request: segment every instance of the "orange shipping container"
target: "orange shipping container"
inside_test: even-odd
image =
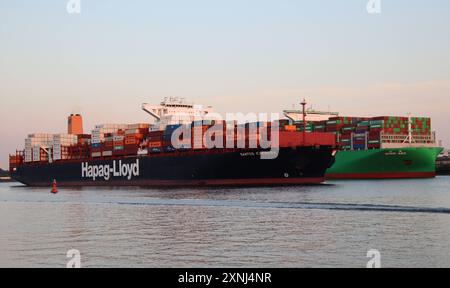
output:
[[[162,143],[161,141],[158,141],[154,142],[149,142],[148,147],[151,148],[155,148],[162,147]]]
[[[296,131],[296,126],[294,125],[286,125],[285,128],[286,131]]]

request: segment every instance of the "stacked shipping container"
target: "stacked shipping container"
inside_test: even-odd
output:
[[[190,147],[194,150],[198,150],[210,148],[226,148],[228,142],[237,148],[249,148],[259,146],[262,135],[265,139],[270,140],[270,132],[271,122],[258,122],[247,124],[238,124],[234,122],[216,121],[212,120],[206,121],[198,121],[184,127],[184,131],[190,131],[191,139],[181,138],[181,151]],[[146,140],[149,153],[172,152],[176,150],[172,145],[172,135],[175,130],[181,127],[181,125],[168,125],[164,131],[150,131]],[[289,124],[288,120],[280,120],[280,131],[297,132],[297,127]],[[263,131],[268,131],[268,136],[260,134],[260,128],[264,127]],[[190,140],[190,146],[188,142],[184,142]],[[210,140],[210,145],[206,142]]]
[[[172,152],[176,150],[172,145],[172,133],[182,126],[178,124],[167,125],[164,130],[154,131],[150,124],[105,124],[96,126],[91,135],[51,134],[32,134],[26,139],[25,144],[24,162],[49,161],[49,155],[53,155],[53,161],[94,157],[107,157],[131,155],[136,155],[141,148],[146,148],[149,153]],[[409,119],[405,117],[394,117],[383,116],[374,118],[352,117],[333,117],[326,121],[306,123],[306,132],[323,132],[335,134],[339,146],[344,150],[353,150],[376,149],[381,148],[381,135],[408,135]],[[266,137],[270,140],[270,130],[271,122],[261,122],[246,124],[239,124],[232,122],[206,120],[194,122],[184,128],[191,132],[190,144],[180,148],[182,150],[190,147],[195,150],[209,148],[206,142],[207,138],[218,146],[226,148],[228,143],[232,143],[235,148],[248,148],[260,145],[261,135],[258,127],[264,127],[269,133]],[[431,118],[413,117],[410,122],[413,135],[429,135],[431,131]],[[301,132],[304,128],[302,121],[294,122],[285,119],[277,121],[283,140],[290,139],[289,133]],[[210,130],[213,126],[221,129]]]
[[[114,136],[113,134],[119,131],[123,131],[128,128],[126,124],[102,124],[96,126],[94,130],[92,130],[91,149],[91,157],[101,157],[102,153],[109,154],[106,156],[112,156],[114,148]],[[106,149],[104,149],[105,143],[108,144]],[[110,147],[109,144],[113,144]]]
[[[113,124],[99,125],[93,130],[92,141],[92,150],[91,157],[109,157],[113,156],[136,155],[140,147],[146,140],[149,133],[150,125],[148,124],[138,123],[140,124]]]
[[[90,149],[90,135],[57,134],[43,134],[30,134],[25,141],[25,145],[24,162],[34,162],[51,161],[49,160],[55,161],[73,159],[78,159],[87,153],[87,149]]]
[[[378,124],[380,124],[385,132],[388,134],[408,134],[409,125],[408,121],[409,121],[407,117],[396,117],[382,116],[380,117],[376,117],[371,120],[375,121],[379,121]],[[429,135],[431,132],[431,119],[424,117],[411,117],[411,126],[413,135]]]
[[[316,132],[327,132],[335,134],[339,145],[343,150],[354,150],[377,149],[381,148],[381,135],[402,135],[407,136],[409,132],[409,117],[403,117],[381,116],[372,118],[362,117],[331,117],[328,121],[312,122],[308,123],[309,130]],[[413,135],[426,136],[431,135],[431,119],[424,117],[411,117],[411,129]],[[301,127],[303,123],[298,123],[297,126]]]
[[[30,134],[25,140],[25,151],[24,162],[37,162],[45,160],[46,156],[42,154],[42,149],[48,149],[52,147],[53,143],[53,134],[38,133],[40,134]]]
[[[14,155],[10,155],[9,158],[9,166],[11,174],[13,172],[14,172],[17,167],[23,164],[24,160],[24,152],[22,151],[16,151],[16,154]]]
[[[185,134],[181,138],[181,147],[175,148],[172,144],[172,136],[175,130],[182,126],[178,124],[166,125],[164,130],[154,131],[150,124],[111,124],[97,125],[90,135],[54,134],[34,134],[29,136],[26,141],[25,159],[27,162],[50,161],[50,155],[54,156],[51,160],[58,161],[107,157],[115,157],[141,154],[169,153],[178,150],[200,150],[210,148],[227,148],[230,143],[233,148],[255,148],[260,147],[262,137],[266,140],[271,140],[270,129],[272,122],[259,122],[243,124],[239,124],[235,121],[228,122],[213,120],[203,120],[184,125],[184,131],[190,131],[190,139]],[[292,136],[302,129],[303,125],[292,123],[288,120],[279,120],[277,124],[282,134],[281,142],[294,140],[298,142],[300,138]],[[308,131],[313,129],[314,125],[308,125]],[[261,135],[260,127],[263,131],[268,135]],[[211,141],[209,146],[207,140]]]
[[[60,160],[65,160],[70,159],[69,147],[73,146],[78,144],[78,137],[77,135],[69,134],[57,134],[53,135],[53,145],[52,143],[53,150],[53,160],[57,161]]]

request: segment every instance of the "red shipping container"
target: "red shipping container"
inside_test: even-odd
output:
[[[162,147],[162,141],[152,141],[148,143],[148,147],[151,148],[157,148]]]
[[[334,134],[328,133],[305,133],[305,139],[302,138],[304,133],[300,132],[290,132],[280,131],[279,138],[280,147],[288,147],[303,146],[303,144],[312,146],[319,145],[336,146],[336,138]]]

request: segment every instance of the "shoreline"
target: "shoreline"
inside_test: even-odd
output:
[[[10,177],[0,177],[0,183],[7,183],[15,181]]]

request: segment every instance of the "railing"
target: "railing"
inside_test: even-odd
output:
[[[434,132],[429,135],[418,135],[412,134],[410,138],[410,134],[404,135],[399,135],[381,134],[381,148],[393,148],[416,147],[437,147],[436,134]]]
[[[411,142],[409,138],[410,138],[408,134],[405,135],[385,134],[382,131],[381,136],[381,143],[386,143],[407,144],[436,144],[436,137],[435,132],[433,132],[429,135],[418,135],[412,134],[411,137]]]

